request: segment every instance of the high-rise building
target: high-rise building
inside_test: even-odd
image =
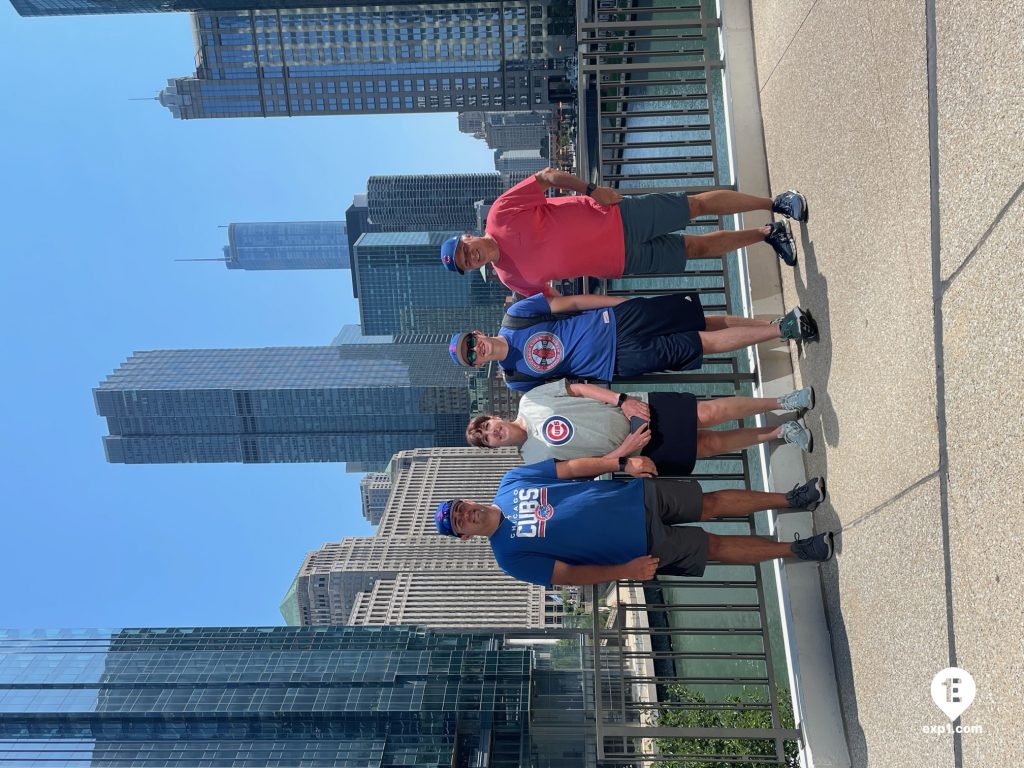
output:
[[[391,489],[391,478],[387,472],[372,472],[367,474],[360,480],[360,489],[363,515],[366,520],[373,525],[377,525],[383,516]]]
[[[548,163],[546,158],[542,156],[538,149],[519,149],[515,150],[495,150],[494,158],[495,166],[501,175],[503,179],[524,178],[528,175],[534,174],[547,167]]]
[[[470,412],[472,416],[484,414],[495,415],[507,420],[513,420],[518,416],[519,403],[523,393],[510,389],[507,385],[504,374],[496,362],[490,362],[484,368],[484,375],[477,377],[470,382]]]
[[[277,626],[87,630],[0,630],[0,763],[15,765],[81,765],[156,768],[304,766],[315,768],[467,768],[484,765],[493,768],[595,768],[593,654],[566,630],[558,635],[577,648],[556,647],[552,633],[436,631],[420,627],[285,627]]]
[[[462,2],[427,0],[295,9],[261,8],[249,11],[199,11],[193,16],[197,68],[193,76],[170,79],[158,98],[176,118],[263,117],[307,115],[448,112],[466,109],[544,109],[572,98],[575,85],[565,78],[575,51],[575,6],[555,0],[469,0]]]
[[[385,505],[375,535],[325,543],[320,549],[308,553],[282,604],[282,613],[289,622],[305,624],[422,624],[433,627],[540,627],[560,625],[565,607],[542,587],[516,581],[499,570],[488,544],[481,539],[465,542],[437,535],[432,517],[439,501],[455,497],[485,500],[492,498],[504,474],[522,461],[514,449],[487,450],[463,447],[409,450],[396,454],[390,464]]]
[[[352,263],[359,301],[361,326],[365,334],[448,333],[461,329],[498,328],[508,290],[499,282],[487,283],[475,269],[465,276],[453,275],[442,268],[439,262],[439,249],[442,242],[454,233],[450,232],[384,232],[363,234],[355,245]]]
[[[460,232],[472,229],[475,224],[474,204],[478,201],[492,202],[506,189],[498,173],[465,173],[461,174],[441,174],[370,176],[367,186],[367,198],[370,220],[378,226],[382,232],[439,231],[451,231]]]
[[[380,227],[369,221],[369,212],[366,193],[354,195],[352,203],[345,213],[345,220],[346,234],[349,253],[355,255],[355,244],[363,233],[382,231]],[[353,297],[359,298],[356,270],[352,268],[351,273]]]
[[[362,330],[360,326],[356,324],[345,324],[331,342],[331,346],[339,346],[347,344],[388,344],[398,341],[401,343],[411,343],[405,339],[399,340],[390,335],[382,335],[366,336],[362,334]],[[443,343],[443,341],[438,341],[434,343]]]
[[[362,462],[383,466],[395,452],[409,448],[464,445],[464,430],[468,404],[468,379],[478,374],[451,365],[446,345],[354,344],[338,346],[237,349],[162,350],[135,353],[93,391],[97,413],[106,418],[110,435],[102,439],[108,462],[116,463],[237,462]]]
[[[344,222],[320,221],[316,222],[279,222],[233,223],[228,226],[229,244],[223,248],[225,264],[230,269],[262,270],[319,269],[348,269],[350,265],[349,252]]]
[[[177,12],[220,11],[234,11],[267,8],[302,8],[323,7],[323,0],[10,0],[16,11],[23,16],[50,16]],[[335,6],[352,5],[343,0]]]
[[[228,269],[265,270],[350,269],[351,238],[344,221],[306,221],[302,222],[265,222],[235,223],[228,225],[228,245],[224,246],[222,260]],[[212,261],[215,259],[199,259],[203,261]]]
[[[541,149],[545,144],[553,124],[554,118],[552,111],[542,110],[533,111],[516,110],[501,112],[459,112],[459,131],[484,140],[489,148],[500,150],[525,149]]]

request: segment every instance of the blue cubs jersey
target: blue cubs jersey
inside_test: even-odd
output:
[[[501,509],[503,518],[490,541],[497,563],[506,573],[520,580],[550,586],[555,560],[571,565],[613,565],[627,562],[647,553],[647,531],[642,480],[620,481],[579,481],[558,479],[553,458],[514,469],[505,475],[492,502]]]

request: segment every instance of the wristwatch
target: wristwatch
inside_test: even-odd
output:
[[[595,191],[596,187],[593,183],[588,183],[584,194],[587,196],[592,196],[593,192]]]
[[[621,455],[618,459],[618,468],[619,472],[625,472],[627,457],[621,457]]]
[[[619,393],[618,399],[616,405],[620,409],[628,398],[626,393]]]

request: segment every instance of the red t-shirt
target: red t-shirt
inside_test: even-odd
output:
[[[548,280],[589,276],[609,278],[622,276],[624,268],[624,241],[621,217],[618,206],[603,206],[586,196],[546,198],[537,179],[531,176],[502,194],[494,203],[487,218],[486,232],[498,243],[501,259],[493,265],[500,280],[512,290],[527,296],[537,293],[548,293]]]

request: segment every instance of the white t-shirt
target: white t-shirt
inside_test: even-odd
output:
[[[573,396],[568,393],[565,379],[535,387],[522,397],[518,415],[526,424],[527,438],[520,450],[525,464],[532,464],[550,458],[562,460],[603,456],[620,445],[629,433],[629,423],[619,407],[602,403],[590,398]],[[632,398],[647,402],[647,393],[629,393]]]

